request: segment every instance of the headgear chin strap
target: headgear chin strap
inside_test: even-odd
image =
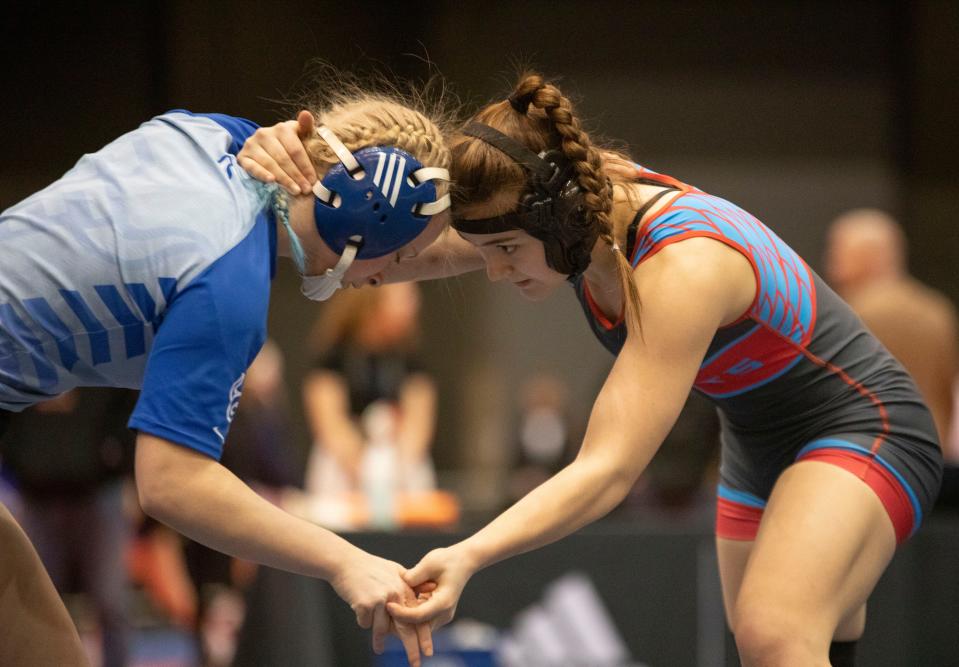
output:
[[[301,278],[301,292],[308,298],[314,301],[327,301],[342,285],[342,280],[347,270],[355,258],[359,247],[359,239],[351,240],[344,250],[335,267],[326,270],[323,274],[311,276],[305,274]]]
[[[478,138],[504,153],[529,173],[527,190],[521,197],[517,209],[501,216],[475,220],[454,219],[452,225],[457,231],[474,234],[491,234],[520,229],[543,242],[547,264],[555,271],[568,275],[571,280],[586,270],[591,260],[591,252],[600,231],[590,223],[576,178],[575,168],[561,150],[546,151],[538,155],[510,137],[485,124],[470,122],[461,130],[465,134]]]

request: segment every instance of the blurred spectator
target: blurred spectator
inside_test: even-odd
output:
[[[953,413],[953,384],[959,372],[959,324],[954,306],[943,294],[923,284],[908,274],[906,264],[906,240],[900,225],[888,214],[875,209],[855,209],[840,216],[833,222],[828,232],[825,263],[826,280],[846,300],[868,327],[911,374],[933,415],[942,443],[946,444]],[[944,453],[949,456],[948,448],[944,447]]]
[[[22,496],[22,523],[60,594],[75,592],[88,596],[100,627],[100,653],[103,667],[122,667],[128,661],[127,574],[122,557],[131,533],[123,504],[123,481],[132,471],[133,433],[124,426],[136,398],[136,392],[112,389],[76,389],[12,416],[1,443],[3,472],[12,478]]]
[[[568,387],[560,378],[550,373],[538,373],[530,377],[523,385],[520,392],[517,443],[514,466],[510,477],[508,505],[511,505],[537,486],[551,477],[575,457],[575,447],[579,446],[581,432],[574,428],[570,413]]]
[[[436,390],[432,378],[425,373],[415,357],[420,301],[419,288],[411,282],[372,288],[367,287],[338,293],[330,302],[314,331],[313,342],[317,355],[314,369],[304,381],[304,405],[313,440],[306,480],[306,491],[322,496],[334,496],[360,491],[369,495],[383,493],[387,485],[398,493],[422,493],[435,489],[435,474],[429,452],[435,430],[436,412]],[[370,497],[371,511],[377,513],[376,498]]]
[[[716,408],[706,399],[693,391],[688,399],[673,428],[620,508],[627,511],[634,509],[680,511],[702,506],[713,498],[719,451],[719,420]],[[548,373],[537,373],[524,383],[520,393],[520,406],[515,463],[509,484],[509,505],[552,476],[575,458],[585,429],[583,425],[577,423],[570,405],[568,388],[560,378]]]

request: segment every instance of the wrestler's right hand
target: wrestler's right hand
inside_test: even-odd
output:
[[[238,164],[253,177],[261,181],[269,183],[275,182],[293,195],[308,194],[317,179],[316,172],[303,144],[303,139],[312,135],[315,131],[315,119],[309,111],[303,110],[298,113],[296,120],[284,121],[269,127],[260,127],[247,139],[237,157]]]
[[[391,602],[403,606],[416,606],[417,594],[402,580],[406,569],[399,564],[367,553],[358,548],[352,558],[345,559],[330,582],[340,597],[350,605],[356,615],[358,624],[364,628],[372,628],[372,638],[373,648],[376,653],[382,653],[386,636],[391,633],[396,634],[402,642],[410,663],[414,667],[420,667],[420,654],[432,655],[432,640],[429,626],[425,623],[418,626],[396,621],[386,612],[386,605]]]

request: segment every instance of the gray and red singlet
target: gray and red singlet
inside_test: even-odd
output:
[[[838,465],[863,479],[876,492],[890,516],[900,543],[915,532],[936,499],[942,474],[942,459],[933,420],[908,373],[864,327],[859,319],[807,264],[764,224],[738,206],[671,178],[640,167],[637,181],[671,189],[661,210],[641,223],[628,252],[634,268],[670,244],[694,237],[712,238],[740,252],[750,262],[756,277],[756,296],[750,308],[737,321],[716,331],[693,386],[718,406],[722,424],[722,457],[717,514],[717,535],[730,539],[753,540],[770,491],[783,470],[797,460],[818,460]],[[616,356],[627,335],[622,322],[610,322],[595,305],[583,278],[573,284],[594,334]]]

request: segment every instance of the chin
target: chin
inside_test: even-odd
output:
[[[542,301],[548,298],[553,292],[555,288],[552,286],[540,284],[536,284],[529,289],[520,289],[519,291],[522,297],[527,301],[536,302]]]

